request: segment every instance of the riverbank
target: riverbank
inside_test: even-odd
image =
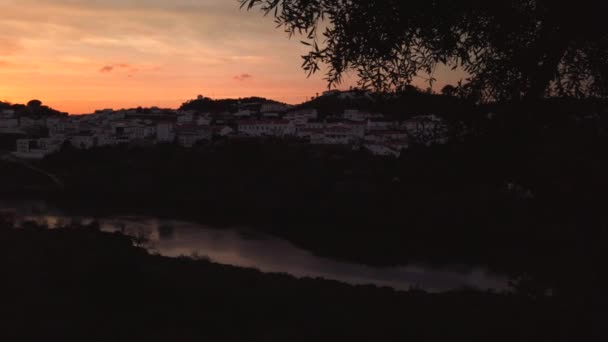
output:
[[[168,340],[195,341],[210,339],[217,341],[401,341],[405,339],[432,341],[503,341],[574,340],[598,333],[598,318],[592,307],[549,299],[535,299],[522,296],[462,291],[433,295],[420,292],[400,292],[367,286],[352,287],[335,282],[310,279],[297,280],[286,275],[266,275],[257,271],[217,265],[204,260],[174,259],[150,255],[140,248],[133,247],[130,239],[118,235],[80,228],[49,231],[40,229],[18,230],[0,229],[0,265],[4,271],[2,312],[8,319],[3,320],[0,334],[4,340],[77,339],[91,341],[164,341]]]
[[[581,288],[581,279],[597,293],[602,285],[592,279],[606,279],[605,265],[600,261],[607,258],[608,235],[603,223],[608,221],[602,198],[608,189],[604,174],[608,173],[608,137],[588,134],[584,129],[573,130],[570,142],[562,139],[567,128],[557,127],[531,138],[495,137],[471,138],[464,142],[426,148],[411,148],[399,160],[374,158],[364,153],[333,147],[319,147],[269,139],[243,142],[222,142],[185,149],[173,146],[103,148],[86,151],[64,151],[35,165],[59,177],[65,184],[65,189],[26,191],[36,180],[50,182],[44,175],[32,174],[27,170],[0,169],[2,182],[8,186],[0,189],[7,197],[38,195],[70,213],[88,216],[134,214],[191,220],[215,226],[243,225],[284,238],[318,255],[372,265],[397,265],[420,261],[438,265],[449,263],[481,266],[517,278],[533,275],[546,290],[576,292]]]

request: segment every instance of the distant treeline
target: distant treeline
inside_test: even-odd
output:
[[[24,116],[30,117],[38,119],[53,116],[60,116],[67,115],[67,113],[61,112],[54,109],[48,106],[42,104],[42,102],[38,100],[30,100],[27,105],[21,104],[13,104],[5,102],[0,102],[0,112],[6,110],[10,110],[14,111],[15,116],[19,117]]]
[[[284,104],[280,102],[260,97],[252,97],[236,99],[213,99],[206,97],[199,97],[201,98],[191,100],[184,103],[180,106],[179,110],[189,111],[188,110],[205,113],[219,114],[220,113],[232,113],[236,112],[240,109],[249,109],[259,111],[262,105],[267,104]]]

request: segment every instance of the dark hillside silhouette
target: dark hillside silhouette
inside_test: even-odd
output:
[[[218,114],[227,112],[232,113],[236,112],[238,110],[239,106],[244,107],[248,106],[255,110],[259,110],[263,104],[283,104],[276,101],[258,97],[252,97],[240,99],[221,99],[217,100],[206,97],[202,97],[202,98],[191,100],[183,104],[180,108],[180,110],[190,110],[207,113]]]
[[[64,116],[68,113],[61,112],[50,107],[42,104],[42,102],[38,100],[30,100],[27,105],[19,104],[13,104],[5,102],[0,102],[0,110],[13,110],[18,118],[22,116],[38,119],[55,116]]]

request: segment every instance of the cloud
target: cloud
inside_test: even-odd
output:
[[[116,69],[130,69],[130,73],[131,71],[133,73],[139,71],[135,68],[131,68],[130,64],[118,63],[120,64],[107,65],[103,66],[100,70],[101,73],[109,73],[113,72]]]
[[[245,81],[253,78],[253,76],[249,74],[245,73],[243,74],[242,74],[234,76],[234,80],[241,81]]]
[[[105,66],[100,69],[100,72],[103,73],[109,73],[113,71],[114,69],[114,67],[109,65],[107,66]]]

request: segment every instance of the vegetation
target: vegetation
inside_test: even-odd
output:
[[[101,233],[92,227],[73,226],[51,231],[30,223],[26,229],[13,230],[4,225],[0,226],[0,266],[3,271],[3,298],[0,310],[5,317],[0,324],[0,336],[6,340],[56,340],[117,341],[162,340],[198,341],[207,339],[217,341],[368,341],[372,340],[397,341],[408,339],[431,341],[491,341],[588,340],[600,332],[601,304],[596,302],[591,306],[549,298],[535,299],[515,294],[499,294],[464,291],[432,295],[417,291],[405,293],[369,286],[352,287],[335,282],[312,279],[297,280],[287,275],[266,275],[257,271],[213,264],[207,261],[185,258],[171,259],[147,254],[144,250],[134,247],[128,238],[118,234]]]
[[[473,116],[470,132],[459,141],[431,148],[414,146],[398,159],[384,159],[342,147],[314,146],[294,140],[231,139],[185,149],[175,146],[101,148],[87,151],[66,150],[35,165],[63,179],[65,190],[41,192],[69,209],[97,213],[143,214],[194,219],[215,225],[246,224],[282,236],[318,254],[372,264],[388,264],[422,261],[484,265],[517,278],[533,275],[538,285],[556,292],[577,293],[584,286],[588,295],[598,295],[601,282],[579,281],[605,277],[601,261],[605,255],[606,229],[603,223],[608,221],[602,199],[608,188],[604,175],[608,172],[608,157],[604,152],[608,146],[608,124],[603,115],[572,115],[567,103],[550,101],[544,111],[554,113],[548,117],[537,116],[527,121],[523,130],[519,122],[528,119],[511,115],[513,109],[495,107],[493,118]],[[573,107],[597,113],[598,103],[580,103]],[[26,178],[17,178],[9,184],[14,189],[31,184]]]
[[[474,104],[456,97],[427,93],[415,87],[411,87],[396,93],[380,93],[370,92],[359,89],[353,89],[349,91],[317,97],[297,106],[299,108],[316,109],[322,118],[332,115],[341,114],[346,110],[353,109],[375,113],[381,113],[387,116],[387,119],[400,121],[418,115],[436,114],[453,121],[469,119],[480,110]]]
[[[264,104],[283,104],[279,102],[259,97],[253,97],[238,99],[219,99],[215,100],[207,97],[197,99],[188,101],[179,108],[181,110],[193,110],[199,112],[215,114],[219,114],[227,112],[232,113],[237,112],[241,108],[248,107],[253,110],[259,111],[260,107]]]
[[[321,65],[328,66],[326,77],[330,86],[340,83],[343,74],[352,69],[357,70],[361,87],[379,90],[399,90],[411,83],[414,78],[426,74],[432,84],[434,72],[439,65],[464,69],[471,77],[460,87],[464,96],[488,100],[503,100],[538,99],[550,94],[577,96],[606,96],[608,89],[608,33],[601,29],[608,6],[605,1],[587,0],[575,3],[546,0],[514,0],[495,2],[472,0],[407,1],[397,0],[374,1],[362,0],[340,1],[268,0],[240,0],[242,6],[251,9],[260,7],[266,14],[273,15],[277,24],[291,35],[303,34],[312,51],[304,57],[303,68],[310,74],[320,71]]]
[[[17,117],[25,116],[30,117],[36,119],[44,118],[52,116],[58,116],[67,115],[67,113],[61,112],[47,106],[43,105],[41,101],[37,100],[30,100],[27,105],[19,104],[13,104],[4,102],[0,102],[0,110],[14,110]]]

